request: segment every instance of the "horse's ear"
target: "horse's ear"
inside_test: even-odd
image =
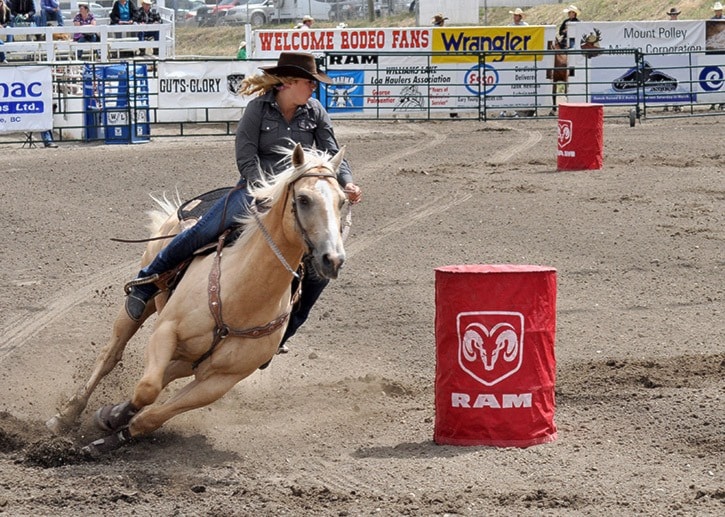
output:
[[[297,143],[293,149],[292,158],[292,165],[296,168],[298,168],[304,164],[305,160],[305,154],[301,144]]]
[[[340,150],[338,152],[330,161],[332,165],[334,170],[338,170],[341,163],[343,159],[345,152],[345,146],[342,146]]]

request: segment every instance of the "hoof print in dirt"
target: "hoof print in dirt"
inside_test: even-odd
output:
[[[73,444],[70,440],[59,437],[52,437],[34,443],[27,447],[25,456],[27,464],[47,468],[52,468],[79,463],[89,460],[88,456],[80,449]]]

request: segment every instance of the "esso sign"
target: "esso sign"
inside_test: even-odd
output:
[[[499,75],[497,70],[490,65],[485,64],[481,66],[476,66],[468,70],[464,77],[464,83],[467,90],[475,95],[487,95],[493,92],[499,83]]]

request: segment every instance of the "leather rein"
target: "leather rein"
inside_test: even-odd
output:
[[[209,349],[192,364],[192,369],[196,369],[203,361],[212,355],[215,349],[222,340],[230,336],[245,338],[257,339],[271,334],[283,326],[289,319],[291,311],[287,311],[264,325],[239,329],[232,328],[223,321],[220,291],[221,267],[221,258],[224,245],[227,236],[232,230],[226,230],[218,239],[214,260],[208,278],[208,300],[209,308],[215,322],[212,342]],[[332,169],[323,165],[315,168],[324,168],[330,171],[317,173],[307,172],[303,173],[288,186],[285,196],[285,206],[289,197],[289,191],[293,190],[293,198],[292,211],[295,216],[296,225],[308,248],[312,251],[314,250],[306,231],[302,225],[297,212],[294,191],[294,184],[304,177],[337,178]],[[297,288],[292,297],[292,306],[297,300],[301,292],[303,269],[302,275],[298,275],[289,265],[279,251],[268,232],[255,212],[254,217],[269,246],[286,269],[299,279]]]

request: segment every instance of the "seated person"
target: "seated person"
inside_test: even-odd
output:
[[[79,13],[73,18],[73,26],[79,26],[96,25],[96,21],[94,16],[90,11],[88,3],[84,2],[78,2]],[[98,42],[99,40],[98,34],[89,32],[87,33],[76,33],[73,37],[74,41],[81,43],[90,42]],[[82,59],[83,51],[78,49],[76,56],[77,59]]]
[[[16,26],[20,24],[34,25],[38,26],[38,17],[36,14],[34,0],[10,0],[10,6],[12,17],[10,26]]]
[[[115,0],[110,13],[110,25],[130,25],[134,24],[137,13],[138,10],[132,0]]]
[[[137,24],[143,25],[152,24],[158,24],[162,23],[162,19],[156,10],[151,10],[152,0],[142,0],[141,8],[137,13],[135,20]],[[150,40],[159,41],[159,31],[146,31],[137,33],[139,41],[143,41]],[[153,54],[158,56],[158,48],[154,48]],[[141,48],[139,54],[144,55],[145,53],[145,49]]]
[[[41,10],[40,14],[41,26],[47,26],[48,21],[55,21],[59,27],[63,27],[63,17],[58,0],[40,0],[41,4]]]

